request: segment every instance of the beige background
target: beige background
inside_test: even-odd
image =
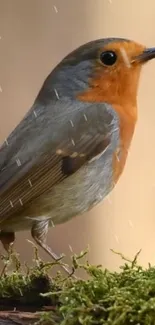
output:
[[[110,36],[119,36],[133,39],[150,46],[155,46],[155,2],[151,0],[144,1],[138,0],[77,0],[0,0],[0,85],[2,89],[0,93],[0,140],[2,141],[20,120],[30,107],[38,92],[44,79],[54,66],[69,52],[79,45],[93,39]],[[146,266],[147,262],[155,263],[155,146],[155,62],[151,61],[144,69],[140,84],[139,97],[139,118],[128,161],[124,173],[115,190],[105,202],[88,214],[75,219],[50,231],[48,238],[48,242],[57,253],[65,252],[69,257],[69,243],[76,253],[90,245],[90,261],[94,263],[102,263],[104,267],[108,267],[112,269],[117,269],[121,259],[110,252],[110,248],[120,251],[131,258],[141,248],[140,262]],[[23,260],[32,261],[32,247],[26,240],[28,233],[19,233],[17,237],[16,246]],[[46,254],[40,253],[46,258]]]

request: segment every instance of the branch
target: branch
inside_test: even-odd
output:
[[[40,318],[40,313],[34,312],[35,313],[31,312],[11,311],[0,311],[0,325],[26,325],[33,324],[39,320]]]

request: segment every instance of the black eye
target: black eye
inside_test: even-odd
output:
[[[106,52],[102,52],[100,56],[100,59],[103,64],[108,66],[112,66],[116,61],[117,60],[117,56],[115,52],[111,51],[104,51]]]

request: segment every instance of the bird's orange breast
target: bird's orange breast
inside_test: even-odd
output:
[[[136,122],[135,114],[138,108],[134,107],[130,107],[130,113],[133,112],[133,117],[129,114],[127,114],[128,110],[124,110],[124,108],[120,106],[115,105],[115,111],[118,113],[120,121],[120,145],[116,152],[115,151],[113,162],[113,169],[114,173],[113,175],[114,179],[113,179],[116,184],[123,171],[125,165],[129,150],[132,138],[134,133]]]
[[[103,68],[99,67],[97,69],[98,73],[97,73],[96,77],[89,80],[89,88],[85,91],[81,93],[78,97],[81,101],[99,103],[106,103],[110,104],[117,113],[119,117],[120,123],[120,145],[117,151],[114,155],[113,165],[114,177],[114,183],[117,182],[124,168],[125,164],[127,158],[130,145],[133,135],[137,119],[137,91],[140,71],[140,67],[137,67],[134,69],[131,68],[124,71],[123,67],[120,67],[119,74],[111,73],[102,73],[99,71]]]

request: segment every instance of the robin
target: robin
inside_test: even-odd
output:
[[[81,46],[64,58],[48,76],[32,106],[24,118],[8,137],[0,148],[0,239],[4,247],[8,251],[15,238],[15,232],[22,230],[30,229],[33,239],[56,261],[57,256],[46,243],[46,237],[49,227],[63,223],[70,219],[87,211],[102,201],[114,187],[123,171],[137,120],[137,94],[141,68],[149,60],[155,58],[155,48],[148,48],[131,40],[116,38],[109,38],[92,41]]]

